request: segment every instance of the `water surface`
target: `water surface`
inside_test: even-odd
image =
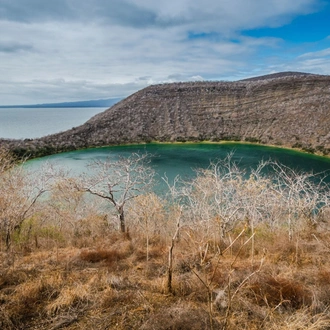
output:
[[[208,167],[210,163],[226,157],[229,153],[233,153],[233,161],[237,162],[241,168],[248,170],[257,166],[261,160],[272,159],[299,171],[310,172],[328,172],[330,168],[330,159],[302,153],[292,150],[255,145],[235,143],[212,144],[208,143],[195,144],[191,143],[181,144],[154,144],[108,147],[83,150],[55,155],[31,161],[28,166],[37,168],[47,160],[69,169],[73,175],[87,171],[86,165],[96,159],[104,159],[108,158],[115,160],[121,157],[127,157],[133,152],[147,152],[153,155],[151,164],[160,178],[166,174],[172,180],[177,175],[188,179],[194,176],[194,169]],[[66,130],[84,123],[94,115],[106,109],[100,108],[0,108],[0,137],[7,138],[35,138]]]
[[[67,130],[85,123],[89,119],[96,114],[104,111],[104,108],[74,107],[72,108],[0,108],[0,138],[20,139],[31,138],[36,138]]]
[[[145,152],[152,154],[151,165],[155,170],[160,181],[165,174],[171,181],[178,175],[185,179],[189,179],[195,176],[195,169],[200,168],[207,168],[211,162],[215,162],[220,159],[224,159],[229,153],[232,153],[232,161],[236,162],[241,168],[247,171],[252,168],[256,168],[261,160],[273,160],[285,165],[298,171],[318,173],[330,173],[330,160],[329,158],[298,152],[293,150],[249,144],[231,143],[216,144],[206,143],[194,144],[186,143],[182,144],[153,144],[120,146],[88,149],[54,155],[30,161],[29,166],[41,166],[46,160],[70,170],[72,175],[77,175],[87,170],[86,165],[97,159],[102,160],[117,160],[121,157],[127,157],[136,152],[144,153]]]

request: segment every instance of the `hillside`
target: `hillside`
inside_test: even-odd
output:
[[[132,95],[92,118],[83,125],[65,132],[44,137],[40,139],[20,141],[1,141],[20,153],[27,152],[37,155],[81,148],[128,143],[136,143],[154,141],[214,141],[229,140],[246,141],[300,148],[312,152],[316,151],[326,154],[330,152],[330,76],[326,76],[296,73],[283,73],[235,82],[191,82],[156,85],[150,86]]]
[[[270,79],[279,78],[289,77],[296,76],[301,76],[314,75],[310,73],[297,72],[291,71],[287,71],[285,72],[281,72],[275,73],[259,76],[248,78],[240,80],[241,81],[254,81]]]

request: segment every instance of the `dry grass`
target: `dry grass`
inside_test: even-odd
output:
[[[303,231],[291,242],[285,232],[273,232],[260,227],[254,237],[254,254],[251,253],[251,233],[239,227],[231,234],[231,238],[220,241],[205,240],[205,235],[197,230],[189,233],[193,241],[183,234],[174,244],[173,294],[166,294],[169,239],[151,235],[148,247],[148,259],[145,235],[139,230],[130,229],[130,235],[124,235],[114,231],[107,231],[96,240],[84,240],[84,244],[79,244],[77,236],[74,245],[68,244],[52,248],[50,244],[34,247],[28,252],[18,245],[9,252],[0,254],[1,269],[0,284],[0,328],[5,329],[146,329],[265,329],[269,330],[294,329],[314,330],[329,329],[330,319],[330,262],[326,254],[330,241],[330,235],[324,230]]]
[[[10,212],[15,209],[11,203],[2,203],[0,218],[0,329],[125,329],[221,329],[225,330],[240,329],[330,329],[330,238],[328,206],[319,214],[315,214],[315,193],[325,204],[330,203],[328,191],[311,190],[304,177],[296,176],[297,181],[289,182],[286,187],[295,196],[296,204],[288,203],[281,179],[275,187],[271,181],[256,173],[246,181],[239,173],[228,177],[213,166],[213,172],[205,171],[193,182],[180,191],[173,187],[171,201],[162,200],[155,195],[140,196],[126,208],[127,233],[117,232],[118,219],[110,213],[102,214],[102,207],[75,190],[75,182],[66,180],[55,189],[47,201],[41,201],[27,216],[25,212],[19,227],[15,225],[17,216]],[[14,189],[11,201],[15,200],[18,193]],[[176,198],[184,202],[176,206]],[[305,194],[300,193],[302,182]],[[6,214],[12,215],[9,223]]]
[[[278,307],[282,307],[288,309],[299,309],[305,306],[310,306],[312,301],[312,294],[302,283],[297,280],[291,280],[287,278],[276,277],[268,276],[261,276],[251,284],[250,289],[252,291],[258,305],[265,305],[272,308]]]
[[[97,263],[103,261],[108,265],[110,266],[115,263],[124,258],[125,256],[118,251],[116,250],[104,250],[99,249],[90,251],[86,250],[83,250],[80,255],[80,258],[85,261],[92,263]]]

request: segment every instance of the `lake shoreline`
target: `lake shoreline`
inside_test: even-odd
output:
[[[226,140],[220,141],[213,141],[209,140],[199,141],[177,141],[173,142],[161,141],[155,141],[157,140],[149,142],[136,142],[119,144],[115,144],[100,146],[91,146],[89,147],[70,150],[57,152],[53,154],[46,154],[43,156],[38,157],[34,157],[34,159],[52,155],[70,152],[78,151],[82,151],[90,149],[97,149],[123,147],[127,146],[129,147],[133,146],[154,145],[178,145],[176,146],[195,145],[246,145],[262,147],[273,149],[280,149],[297,153],[319,157],[325,159],[330,159],[329,154],[324,154],[316,152],[309,152],[303,149],[299,148],[292,148],[285,146],[266,144],[244,141],[235,141],[237,140],[230,141]]]
[[[329,119],[328,112],[330,101],[329,83],[330,77],[326,76],[300,76],[280,77],[273,79],[229,83],[219,82],[177,83],[150,86],[131,95],[105,111],[94,116],[83,124],[60,133],[51,134],[38,139],[4,142],[18,155],[30,155],[35,157],[67,151],[106,146],[158,142],[179,143],[221,143],[230,141],[288,148],[322,156],[330,155]]]
[[[65,153],[85,151],[91,149],[100,149],[109,148],[141,146],[154,145],[169,145],[178,146],[201,145],[245,145],[267,148],[270,150],[283,150],[299,154],[308,155],[316,158],[329,160],[330,163],[330,158],[328,154],[326,155],[319,153],[315,153],[309,152],[305,150],[297,148],[292,148],[284,146],[263,144],[245,141],[230,141],[226,140],[222,141],[213,141],[205,140],[203,141],[177,141],[173,142],[163,141],[155,141],[147,142],[131,143],[115,144],[100,146],[92,146],[84,148],[74,148],[66,150],[56,151],[48,149],[44,151],[47,151],[43,154],[38,154],[30,153],[26,150],[18,150],[14,148],[9,148],[13,152],[15,156],[20,159],[27,159],[29,160],[43,158],[49,156],[55,155],[59,155]],[[3,142],[5,140],[0,139],[0,147],[3,147]],[[24,140],[9,140],[12,142],[18,142]],[[5,145],[5,147],[9,147]]]

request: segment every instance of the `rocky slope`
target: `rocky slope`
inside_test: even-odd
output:
[[[148,87],[123,100],[104,112],[97,115],[81,126],[64,132],[33,140],[15,141],[1,141],[1,144],[9,146],[20,154],[26,152],[37,155],[89,147],[128,143],[156,141],[205,141],[238,140],[300,148],[312,152],[316,151],[326,154],[330,152],[330,76],[313,75],[289,72],[234,82],[197,82],[156,85]]]

